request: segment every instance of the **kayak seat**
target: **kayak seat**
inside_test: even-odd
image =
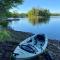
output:
[[[37,42],[37,40],[42,42],[45,41],[45,37],[42,33],[42,35],[39,35],[39,34],[33,38],[36,40]]]
[[[39,34],[35,36],[34,39],[34,45],[37,45],[38,41],[40,42],[44,42],[45,41],[45,37],[43,33],[42,35]],[[41,45],[42,47],[42,44]]]
[[[40,42],[44,42],[45,40],[44,34],[40,35],[39,33],[38,35],[34,37],[34,40],[30,39],[31,40],[27,41],[27,43],[31,43],[34,42],[33,45],[37,45],[38,41]],[[42,45],[42,44],[41,43],[41,45]]]
[[[25,44],[27,45],[22,44],[21,46],[20,44],[20,48],[30,53],[32,53],[36,54],[37,50],[35,47],[30,44]]]

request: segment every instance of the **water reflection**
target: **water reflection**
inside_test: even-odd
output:
[[[50,18],[51,17],[46,17],[42,18],[34,17],[35,18],[30,18],[28,19],[30,23],[34,24],[33,25],[45,23],[45,24],[49,22]]]
[[[49,38],[60,40],[60,16],[58,17],[59,16],[51,17],[53,16],[43,19],[36,19],[38,20],[34,19],[29,19],[28,21],[28,18],[20,18],[20,20],[18,21],[13,21],[9,23],[9,27],[16,31],[30,32],[35,34],[40,33],[46,34],[48,37]],[[51,30],[52,30],[52,31],[51,32]]]

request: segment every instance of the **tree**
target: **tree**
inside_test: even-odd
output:
[[[33,19],[34,15],[36,17],[48,17],[50,13],[49,10],[45,9],[44,9],[32,8],[28,13],[28,17],[32,17]]]
[[[50,14],[49,10],[45,9],[33,8],[28,12],[28,15],[29,21],[33,23],[33,25],[37,24],[38,23],[43,23],[41,22],[46,23],[48,21],[49,21]]]
[[[8,13],[10,8],[15,7],[19,4],[22,4],[23,0],[0,0],[0,18],[2,18],[6,16],[6,13]]]
[[[27,14],[25,13],[20,13],[19,17],[20,16],[22,18],[28,17],[27,16]]]

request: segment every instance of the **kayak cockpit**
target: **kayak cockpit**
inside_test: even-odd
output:
[[[25,59],[33,57],[38,55],[42,53],[44,53],[42,52],[46,49],[48,41],[48,40],[44,34],[36,34],[38,35],[34,35],[21,42],[16,48],[14,51],[14,53],[18,54],[14,57],[19,58],[25,58]]]

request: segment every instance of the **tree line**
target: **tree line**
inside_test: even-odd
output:
[[[20,13],[14,12],[12,13],[10,12],[6,14],[8,17],[23,17],[21,18],[28,17],[40,17],[38,18],[46,17],[50,16],[50,13],[48,9],[43,9],[33,8],[26,13]]]
[[[33,8],[29,11],[28,12],[28,17],[36,17],[41,18],[50,16],[50,13],[48,9],[43,9]]]
[[[48,9],[38,8],[32,8],[32,9],[27,12],[29,13],[23,13],[19,14],[16,12],[13,13],[9,12],[9,8],[10,9],[17,6],[18,5],[22,4],[24,1],[25,0],[0,0],[0,18],[11,17],[38,17],[42,18],[42,17],[55,16],[60,16],[60,14],[54,13],[50,13]]]
[[[50,16],[60,16],[60,13],[50,13]]]

